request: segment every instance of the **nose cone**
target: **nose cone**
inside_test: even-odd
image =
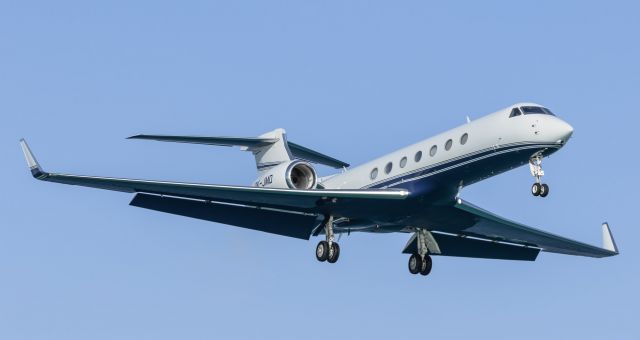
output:
[[[562,124],[561,132],[563,136],[563,141],[566,142],[569,140],[572,135],[574,131],[573,127],[569,124],[563,121]]]
[[[552,131],[553,137],[553,142],[555,142],[563,144],[567,143],[572,135],[574,130],[572,126],[566,122],[560,119],[556,119],[553,125]]]

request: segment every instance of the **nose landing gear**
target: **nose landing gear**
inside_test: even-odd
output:
[[[541,178],[545,175],[541,165],[542,161],[541,155],[537,154],[529,160],[530,171],[533,177],[535,177],[536,181],[531,187],[531,191],[534,196],[546,197],[549,193],[549,187],[547,184],[541,183]]]
[[[547,196],[549,192],[549,188],[547,184],[534,183],[532,186],[531,190],[534,197],[535,196],[546,197]]]

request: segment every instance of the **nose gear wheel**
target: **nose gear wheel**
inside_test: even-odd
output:
[[[544,175],[544,171],[542,168],[542,156],[539,154],[537,154],[529,160],[530,171],[533,177],[535,177],[536,182],[531,186],[531,192],[533,196],[546,197],[549,193],[549,186],[541,181]]]

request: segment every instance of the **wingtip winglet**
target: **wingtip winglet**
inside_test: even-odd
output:
[[[619,252],[617,245],[611,231],[608,223],[604,222],[602,225],[602,240],[603,244],[602,247],[607,250],[617,255]]]
[[[25,139],[24,138],[20,140],[20,144],[26,161],[28,166],[29,167],[33,177],[40,179],[48,175],[42,169],[36,159],[29,147]]]

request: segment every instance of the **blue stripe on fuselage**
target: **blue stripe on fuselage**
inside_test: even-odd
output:
[[[562,146],[558,144],[524,143],[514,143],[488,148],[427,166],[373,183],[363,188],[380,188],[401,187],[408,188],[414,194],[419,194],[437,187],[448,186],[458,186],[460,180],[466,185],[474,183],[482,179],[496,175],[510,169],[527,163],[530,156],[537,151],[550,149],[547,155],[558,150]],[[520,153],[526,151],[536,150],[525,154]]]

